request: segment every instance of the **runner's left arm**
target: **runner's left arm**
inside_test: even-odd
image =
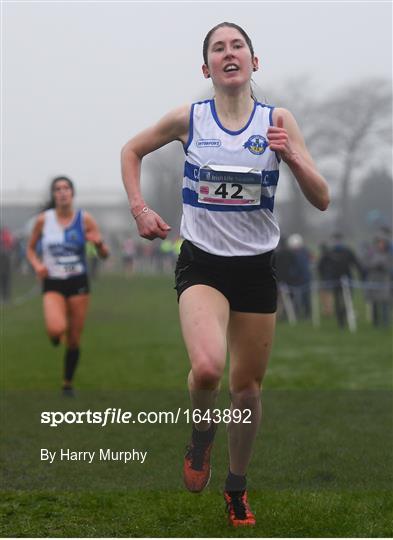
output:
[[[100,258],[104,259],[109,257],[110,252],[108,247],[103,240],[98,225],[93,217],[88,212],[84,212],[84,218],[85,236],[86,240],[92,242],[97,249],[98,254]]]
[[[270,149],[276,151],[289,167],[296,179],[303,193],[310,203],[321,211],[326,210],[330,202],[328,185],[326,181],[319,172],[307,148],[303,137],[295,119],[291,113],[287,110],[282,108],[276,108],[273,112],[273,126],[269,127],[267,133]]]

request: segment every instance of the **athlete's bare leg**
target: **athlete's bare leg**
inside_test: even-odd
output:
[[[83,331],[85,321],[89,302],[89,294],[82,294],[80,295],[76,295],[70,296],[67,300],[67,313],[68,325],[66,339],[66,343],[69,348],[75,348],[79,347],[81,335]]]
[[[267,366],[274,336],[276,314],[243,313],[231,311],[228,332],[228,340],[230,355],[230,378],[231,408],[243,411],[250,408],[251,414],[251,423],[239,423],[231,422],[228,426],[228,431],[230,466],[231,473],[245,477],[251,457],[253,444],[261,421],[261,408],[260,391],[262,382]]]
[[[43,294],[43,306],[45,325],[49,338],[53,340],[60,339],[63,337],[67,329],[67,313],[66,300],[63,295],[57,292],[49,291]]]
[[[68,388],[72,386],[72,379],[79,360],[80,353],[79,348],[81,335],[83,330],[88,306],[89,296],[87,293],[82,295],[76,295],[72,296],[67,299],[67,314],[68,324],[66,338],[65,365],[64,380],[64,388]]]
[[[188,379],[188,385],[193,409],[199,409],[203,412],[214,407],[222,375],[224,370],[226,358],[226,335],[229,316],[229,305],[227,299],[218,291],[211,287],[203,285],[195,285],[185,290],[180,296],[179,305],[181,326],[184,340],[191,363],[191,369]],[[209,425],[208,421],[197,423],[197,428],[202,431],[208,429]]]

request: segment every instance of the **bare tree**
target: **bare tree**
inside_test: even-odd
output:
[[[356,227],[361,233],[363,237],[367,236],[370,232],[382,226],[386,226],[391,227],[393,218],[393,180],[391,171],[388,170],[382,166],[369,170],[360,180],[359,190],[354,198],[353,212],[354,222]],[[370,189],[370,185],[374,186],[375,184],[379,185],[377,189]]]
[[[318,154],[325,156],[325,159],[330,160],[331,166],[336,172],[339,190],[339,217],[338,226],[344,234],[352,233],[351,190],[351,185],[355,175],[362,174],[373,165],[377,165],[386,159],[387,149],[392,145],[392,95],[390,82],[383,80],[373,80],[369,79],[347,87],[325,100],[320,109],[320,120],[315,127],[313,138],[313,145]]]

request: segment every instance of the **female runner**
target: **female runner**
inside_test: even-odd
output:
[[[39,214],[33,228],[27,247],[27,257],[43,286],[43,305],[46,330],[55,347],[64,339],[66,347],[64,365],[63,395],[73,396],[73,378],[80,356],[80,340],[84,325],[89,299],[89,288],[85,252],[85,245],[88,240],[95,245],[101,258],[107,258],[110,252],[102,239],[97,223],[88,212],[73,209],[74,183],[65,176],[59,176],[52,181],[50,189],[51,199],[43,212]],[[36,254],[36,247],[40,240],[42,251],[42,259]]]
[[[131,139],[122,149],[122,172],[131,210],[141,236],[148,239],[165,238],[171,228],[159,215],[147,206],[141,194],[140,181],[141,160],[147,154],[177,139],[183,144],[186,156],[183,183],[183,212],[180,235],[184,238],[176,269],[176,287],[178,295],[181,326],[191,365],[188,384],[193,409],[201,411],[202,421],[194,423],[191,440],[184,462],[183,474],[185,485],[190,491],[199,492],[207,485],[210,477],[210,454],[218,419],[209,414],[213,410],[225,364],[227,348],[230,356],[230,391],[233,419],[228,425],[229,467],[224,490],[229,522],[232,526],[255,525],[255,517],[247,502],[246,475],[255,438],[261,418],[260,391],[273,340],[277,295],[273,255],[279,240],[279,228],[273,211],[280,159],[287,163],[306,198],[318,209],[325,210],[329,203],[328,185],[314,165],[294,117],[288,110],[271,107],[256,101],[251,91],[251,75],[260,66],[250,39],[244,30],[236,24],[224,22],[209,30],[203,45],[203,76],[212,80],[214,88],[214,99],[183,106],[167,114],[156,124]],[[237,418],[242,414],[242,422],[233,421]]]

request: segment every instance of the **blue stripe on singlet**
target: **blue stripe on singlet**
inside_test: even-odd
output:
[[[279,170],[262,170],[262,186],[266,187],[271,186],[275,186],[278,184],[279,174]],[[185,160],[184,172],[184,176],[193,181],[198,182],[199,180],[199,167],[186,161]]]

